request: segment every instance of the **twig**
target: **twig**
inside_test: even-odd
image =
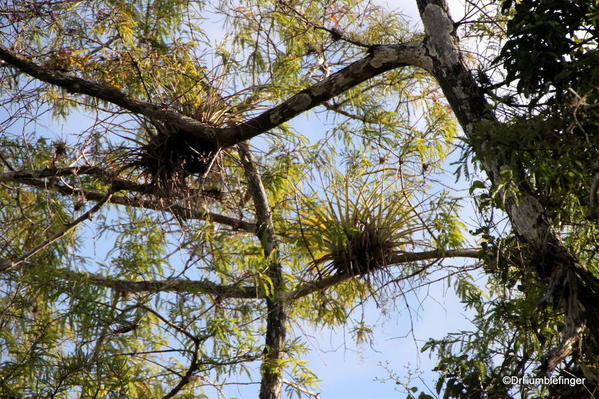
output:
[[[201,341],[197,340],[198,341],[194,341],[194,348],[191,361],[189,366],[185,374],[181,378],[178,384],[169,391],[163,398],[164,399],[172,398],[186,385],[190,383],[193,375],[199,368],[198,356],[199,350],[199,346]]]
[[[17,259],[9,262],[3,262],[0,266],[0,272],[5,272],[11,270],[15,270],[19,268],[29,259],[55,242],[63,237],[83,222],[89,219],[106,203],[110,200],[114,193],[112,188],[105,196],[86,212],[76,219],[66,224],[66,228],[61,231],[29,251]]]
[[[311,391],[304,387],[296,383],[284,379],[282,380],[283,384],[287,385],[303,393],[316,399],[320,399],[320,393],[318,393]]]

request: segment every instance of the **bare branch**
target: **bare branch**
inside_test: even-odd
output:
[[[336,28],[328,28],[322,25],[317,24],[311,21],[306,17],[289,4],[282,0],[280,0],[277,2],[297,16],[296,17],[304,23],[316,29],[322,30],[329,33],[334,41],[341,40],[360,47],[369,48],[371,45],[353,39],[347,35],[344,31]]]
[[[340,106],[336,104],[332,104],[328,102],[323,102],[323,106],[328,110],[335,112],[346,117],[360,121],[366,124],[367,123],[376,123],[376,122],[368,119],[367,117],[348,112],[348,111],[343,110]]]
[[[294,382],[290,381],[284,379],[283,382],[286,386],[287,385],[295,390],[303,393],[309,397],[312,397],[316,399],[320,399],[320,394],[316,392],[314,392]]]
[[[229,285],[220,285],[206,279],[200,280],[171,279],[161,280],[153,280],[135,281],[109,278],[95,273],[79,272],[67,270],[60,270],[57,277],[70,280],[85,280],[92,284],[99,286],[113,289],[120,292],[138,293],[139,292],[168,292],[191,293],[202,293],[227,298],[256,299],[262,298],[255,286],[246,286],[237,284]]]
[[[216,213],[204,211],[196,208],[190,208],[176,204],[172,204],[166,205],[159,200],[155,200],[136,196],[115,196],[109,197],[109,203],[155,210],[169,212],[179,218],[186,220],[190,219],[201,220],[206,220],[229,226],[236,230],[246,231],[252,233],[256,233],[256,224]],[[84,190],[42,180],[18,177],[16,175],[10,180],[18,183],[60,193],[69,196],[76,196],[93,201],[100,201],[106,194],[92,191]],[[135,185],[138,184],[122,179],[115,183],[119,189],[124,190],[127,184]],[[7,181],[2,179],[2,175],[0,175],[0,181]],[[132,191],[136,188],[131,186]]]
[[[185,374],[181,378],[178,384],[169,391],[162,399],[168,399],[173,397],[186,385],[190,382],[193,375],[199,368],[198,355],[199,351],[199,347],[198,342],[194,343],[194,348],[191,361],[190,359],[190,364]]]
[[[96,177],[105,183],[114,187],[119,190],[125,190],[146,193],[151,193],[155,191],[151,184],[142,184],[117,177],[115,173],[106,169],[101,168],[94,166],[77,166],[75,167],[57,167],[34,170],[27,170],[13,171],[4,173],[0,173],[0,182],[21,181],[31,179],[39,179],[53,177],[59,177],[89,175]]]
[[[185,374],[181,378],[177,385],[170,390],[162,399],[166,399],[174,397],[185,385],[189,384],[194,373],[199,370],[200,364],[198,360],[200,347],[201,343],[211,336],[211,334],[206,334],[200,337],[193,335],[166,319],[159,313],[148,307],[143,305],[139,305],[140,308],[152,313],[166,324],[185,335],[193,342],[194,346],[189,366]]]

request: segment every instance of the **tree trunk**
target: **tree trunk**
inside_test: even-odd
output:
[[[254,202],[256,217],[258,223],[257,234],[262,246],[265,258],[271,261],[267,272],[273,287],[270,297],[266,299],[267,308],[266,331],[264,354],[261,370],[261,382],[259,399],[280,399],[283,381],[282,374],[282,363],[284,359],[284,349],[286,337],[286,322],[287,316],[284,304],[283,294],[285,290],[285,283],[282,271],[282,267],[277,252],[277,245],[268,198],[260,176],[254,164],[248,144],[238,144],[240,159],[244,168],[249,190]]]
[[[282,391],[282,365],[284,353],[284,348],[286,336],[286,320],[287,316],[283,305],[280,301],[268,299],[267,304],[268,313],[267,318],[267,327],[265,343],[264,356],[261,371],[262,375],[259,398],[262,399],[280,399]]]
[[[599,300],[599,280],[584,268],[566,247],[548,219],[541,204],[525,179],[510,167],[510,154],[508,148],[499,146],[491,147],[481,139],[481,122],[497,122],[481,88],[466,65],[461,54],[454,24],[449,14],[445,0],[417,0],[426,33],[425,48],[432,61],[432,70],[466,135],[471,141],[484,169],[493,185],[501,183],[503,170],[511,170],[518,190],[518,197],[506,192],[506,211],[516,232],[529,246],[532,253],[531,266],[539,277],[549,285],[548,301],[561,304],[565,312],[567,325],[563,334],[562,343],[545,362],[544,371],[549,372],[562,360],[573,352],[573,342],[580,339],[585,326],[593,333],[599,332],[599,317],[591,311]]]

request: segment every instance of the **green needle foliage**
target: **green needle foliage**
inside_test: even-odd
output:
[[[437,374],[416,385],[387,366],[389,377],[407,398],[592,398],[599,395],[598,228],[599,207],[598,4],[590,1],[467,1],[464,20],[451,21],[442,0],[416,0],[424,24],[414,25],[400,12],[366,0],[229,0],[207,1],[160,0],[22,1],[0,0],[0,398],[139,398],[326,397],[314,368],[322,330],[346,331],[366,355],[366,342],[376,348],[380,320],[397,319],[409,334],[429,304],[444,303],[448,288],[453,288],[472,323],[445,337],[428,341],[422,349],[434,355]],[[585,386],[534,386],[502,384],[502,377],[545,375],[586,378]],[[391,361],[401,357],[405,354],[387,353]]]

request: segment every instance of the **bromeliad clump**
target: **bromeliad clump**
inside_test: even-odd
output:
[[[203,180],[209,175],[223,169],[221,151],[213,144],[182,131],[172,124],[151,120],[144,120],[140,132],[140,140],[132,140],[139,144],[136,148],[129,150],[124,163],[126,168],[132,168],[140,173],[141,177],[151,184],[159,195],[184,196],[189,190],[187,177],[194,175]],[[165,87],[162,100],[178,112],[211,127],[222,127],[241,121],[242,115],[230,103],[234,99],[222,97],[220,93],[220,87],[223,83],[222,77],[210,81],[214,86],[207,85],[208,77],[195,70],[197,81],[177,81]]]
[[[125,165],[139,170],[140,174],[152,185],[159,194],[167,194],[174,195],[184,192],[188,187],[187,178],[192,175],[205,178],[218,163],[219,150],[213,145],[181,131],[175,127],[156,122],[144,127],[146,139],[140,146],[129,151]]]
[[[368,275],[381,270],[386,266],[390,265],[394,254],[406,246],[414,243],[413,234],[423,229],[415,216],[413,210],[404,194],[393,190],[393,186],[386,186],[383,181],[370,182],[366,179],[359,179],[350,182],[347,177],[337,176],[326,183],[326,201],[304,200],[304,211],[298,223],[302,228],[301,236],[313,259],[311,267],[321,274],[358,275]]]
[[[390,263],[391,256],[398,244],[390,240],[391,235],[385,230],[372,225],[357,222],[355,228],[346,229],[345,236],[331,252],[328,256],[320,259],[320,261],[328,260],[328,264],[325,268],[329,272],[337,274],[352,275],[362,275],[382,268]]]

